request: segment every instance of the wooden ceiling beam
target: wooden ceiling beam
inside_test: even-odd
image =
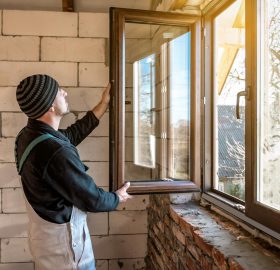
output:
[[[173,1],[173,2],[169,9],[170,11],[174,10],[178,10],[182,9],[185,5],[187,1],[185,0],[177,0]]]
[[[62,10],[66,12],[74,12],[74,0],[62,0]]]

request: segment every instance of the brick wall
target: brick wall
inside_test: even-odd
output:
[[[248,233],[240,229],[236,225],[224,218],[200,206],[194,202],[189,202],[185,204],[175,205],[170,204],[169,195],[152,195],[150,198],[150,204],[148,210],[148,246],[147,269],[154,270],[261,270],[280,270],[280,251],[259,240],[255,239]]]
[[[20,111],[16,101],[15,94],[16,85],[26,76],[36,73],[45,73],[55,77],[61,85],[67,91],[71,112],[62,122],[62,127],[65,127],[80,117],[97,103],[108,80],[108,14],[88,13],[74,13],[0,10],[0,240],[1,244],[0,255],[0,270],[12,270],[16,269],[27,270],[34,269],[27,243],[27,218],[19,179],[15,167],[13,154],[14,142],[17,132],[26,124],[27,118]],[[146,251],[147,225],[146,207],[148,203],[148,196],[136,196],[129,203],[119,206],[118,211],[106,213],[89,214],[88,221],[94,247],[98,270],[133,269],[143,269]],[[109,157],[108,152],[109,116],[106,112],[97,130],[92,133],[78,148],[82,159],[90,167],[89,174],[95,178],[97,184],[108,190],[108,163]]]

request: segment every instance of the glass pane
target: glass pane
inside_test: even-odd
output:
[[[241,98],[240,107],[241,119],[236,119],[236,100],[238,92],[245,90],[245,52],[244,48],[245,42],[245,33],[244,29],[245,15],[245,0],[238,0],[217,16],[214,21],[214,68],[215,72],[214,81],[214,137],[214,180],[215,178],[214,188],[225,193],[243,200],[245,199],[245,165],[244,120],[244,98]]]
[[[190,55],[190,42],[191,34],[187,33],[171,41],[169,45],[170,51],[169,57],[170,69],[170,83],[169,87],[170,95],[170,106],[168,142],[169,150],[169,177],[179,179],[189,179],[190,166],[189,162],[190,152],[189,142],[190,136],[190,80],[190,66],[191,62]]]
[[[258,160],[258,191],[257,195],[258,201],[275,209],[280,210],[280,183],[279,179],[280,171],[280,67],[280,56],[279,52],[280,42],[280,6],[279,0],[269,0],[264,1],[259,1],[260,5],[258,20],[259,20],[258,39],[258,115]]]
[[[187,55],[188,46],[185,45],[191,40],[184,37],[184,33],[189,33],[189,28],[163,25],[157,25],[130,23],[125,23],[125,94],[126,98],[125,103],[125,180],[134,181],[168,178],[170,156],[174,159],[172,170],[181,174],[186,173],[188,164],[186,159],[187,151],[185,152],[188,142],[186,122],[180,126],[180,121],[188,121],[189,114],[186,103],[190,104],[188,100],[185,101],[181,100],[189,97],[189,81],[188,68],[189,55]],[[174,134],[180,130],[180,136],[171,135],[173,142],[172,154],[168,153],[168,139],[170,129]],[[169,129],[170,121],[173,126]],[[180,154],[178,150],[182,150]],[[175,160],[178,156],[179,160]],[[185,179],[185,175],[181,177]],[[173,66],[177,64],[176,68]]]
[[[155,167],[155,122],[154,118],[155,100],[155,88],[155,56],[154,54],[138,61],[134,62],[133,68],[134,76],[133,74],[134,82],[134,120],[134,163],[141,166],[153,168]]]

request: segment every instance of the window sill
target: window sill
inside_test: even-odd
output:
[[[170,203],[170,199],[169,195],[150,195],[150,205],[148,209],[148,231],[149,235],[148,240],[148,248],[147,265],[156,270],[167,269],[197,269],[236,270],[251,270],[280,269],[280,249],[273,247],[266,242],[254,237],[250,234],[226,218],[200,205],[195,201],[190,201],[186,203],[175,205]]]
[[[170,205],[170,215],[173,221],[180,227],[181,231],[176,236],[179,241],[184,242],[182,235],[184,235],[188,238],[193,239],[193,244],[200,250],[213,258],[215,265],[220,269],[252,269],[256,270],[273,269],[280,269],[280,249],[274,254],[268,249],[263,248],[249,233],[244,231],[228,220],[192,202],[189,202],[183,205]],[[190,251],[195,258],[198,255],[191,249]]]
[[[274,238],[278,242],[278,247],[280,247],[280,234],[272,230],[250,218],[245,215],[243,209],[238,209],[238,204],[233,203],[230,201],[220,196],[210,192],[202,193],[202,204],[208,205],[212,208],[217,208],[222,210],[216,211],[221,213],[221,215],[226,216],[245,229],[255,236],[259,236],[269,242],[273,241],[267,240],[268,237],[263,236],[260,231],[265,233]]]

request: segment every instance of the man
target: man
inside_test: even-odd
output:
[[[20,175],[26,200],[27,211],[29,219],[29,242],[30,250],[35,262],[36,269],[45,270],[64,269],[93,270],[95,267],[91,241],[86,220],[86,212],[110,211],[115,209],[119,203],[127,200],[130,196],[127,192],[129,182],[116,192],[107,192],[97,187],[93,180],[86,172],[88,168],[80,159],[76,146],[85,139],[98,124],[100,119],[107,109],[110,98],[110,84],[105,88],[100,102],[80,120],[64,130],[59,129],[59,124],[63,116],[70,111],[66,99],[67,93],[58,84],[56,80],[47,75],[36,74],[28,77],[21,81],[17,88],[16,93],[17,100],[21,109],[28,117],[28,123],[17,136],[15,147],[15,153],[18,171]],[[93,153],[98,154],[93,147]]]

